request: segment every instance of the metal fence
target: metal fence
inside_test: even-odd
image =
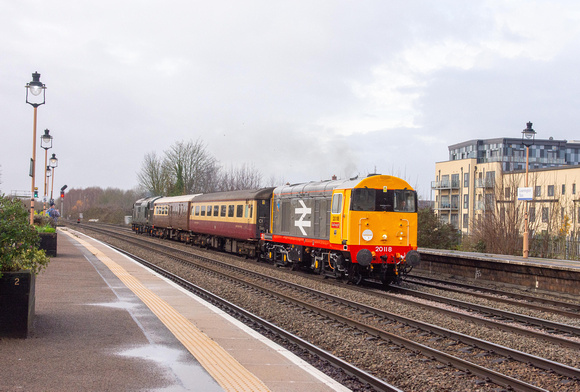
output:
[[[549,258],[573,260],[580,260],[580,239],[577,237],[565,237],[543,236],[538,236],[530,239],[530,257],[536,257]]]

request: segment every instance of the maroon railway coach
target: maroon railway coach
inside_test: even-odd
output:
[[[245,255],[249,257],[256,257],[261,233],[268,232],[270,223],[270,206],[273,188],[261,188],[263,189],[222,192],[199,195],[192,200],[189,221],[190,242],[197,245],[214,248],[228,252]]]
[[[183,195],[185,196],[163,197],[154,201],[153,222],[151,229],[151,234],[158,237],[167,238],[184,242],[188,241],[189,221],[189,213],[191,209],[191,202],[199,195]]]

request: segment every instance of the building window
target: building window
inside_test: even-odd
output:
[[[441,187],[444,188],[448,188],[450,187],[449,176],[450,175],[444,175],[442,176]]]
[[[535,186],[535,190],[534,195],[536,197],[541,197],[541,186]]]
[[[464,173],[464,186],[465,188],[469,188],[469,173]]]
[[[543,223],[547,223],[549,219],[549,212],[548,207],[542,207],[542,221]]]
[[[548,187],[547,191],[548,197],[554,196],[554,185],[548,185]]]
[[[485,177],[485,186],[488,187],[494,187],[495,185],[495,171],[487,171]]]
[[[459,188],[460,185],[459,174],[452,174],[452,184],[451,182],[452,188]]]
[[[562,192],[561,192],[563,196],[565,193],[565,184],[562,184]]]
[[[453,227],[457,229],[458,227],[458,214],[451,214],[450,218],[450,222]]]
[[[535,222],[536,218],[535,213],[536,210],[535,207],[529,207],[529,222]]]
[[[574,184],[576,183],[572,184],[572,194],[576,194],[576,184]]]
[[[452,195],[451,198],[451,208],[453,209],[457,209],[459,205],[459,195]]]
[[[469,196],[468,194],[464,194],[463,208],[466,209],[470,208],[469,207]]]
[[[463,214],[463,228],[467,229],[468,228],[469,220],[469,214]]]
[[[505,190],[505,199],[510,199],[511,188],[510,187],[506,187]]]

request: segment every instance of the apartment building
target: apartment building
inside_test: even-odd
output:
[[[501,216],[508,210],[520,206],[523,212],[523,201],[517,199],[517,189],[526,186],[526,149],[521,138],[495,138],[497,139],[472,140],[449,146],[449,160],[436,163],[435,181],[431,184],[432,198],[435,202],[435,209],[441,220],[454,226],[465,234],[469,234],[473,224],[487,212],[496,212]],[[528,187],[533,187],[533,200],[529,201],[530,227],[535,232],[561,230],[564,224],[568,233],[577,231],[580,226],[580,149],[580,142],[561,140],[534,140],[529,151]]]

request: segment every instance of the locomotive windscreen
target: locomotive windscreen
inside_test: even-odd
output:
[[[417,199],[416,192],[411,190],[389,190],[361,188],[355,188],[352,190],[350,211],[376,211],[399,212],[417,212]]]

